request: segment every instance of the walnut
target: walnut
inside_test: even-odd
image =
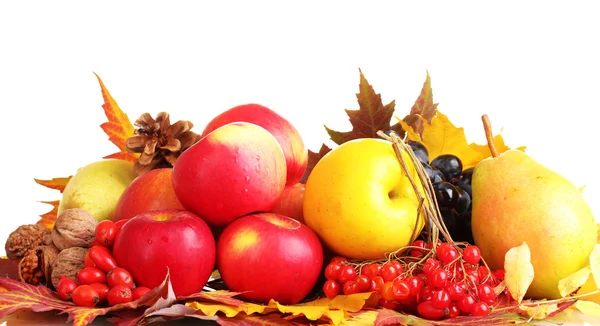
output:
[[[95,229],[98,223],[96,219],[88,212],[82,209],[76,208],[75,208],[62,211],[57,218],[51,234],[52,240],[55,246],[60,250],[62,250],[73,247],[87,247],[95,239]]]
[[[21,280],[32,285],[42,285],[49,286],[51,280],[52,264],[60,252],[58,250],[54,245],[43,245],[45,246],[40,246],[28,251],[18,264],[18,273]]]
[[[76,281],[76,273],[85,267],[84,264],[85,255],[87,254],[88,249],[79,247],[72,247],[62,250],[57,256],[52,265],[51,281],[53,286],[57,289],[60,276],[67,276]]]
[[[5,245],[5,251],[9,259],[16,260],[20,259],[29,251],[41,245],[50,244],[51,242],[50,237],[50,230],[40,224],[28,224],[19,226],[16,230],[11,233],[8,238]]]

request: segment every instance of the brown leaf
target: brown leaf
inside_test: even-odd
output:
[[[20,279],[18,273],[18,268],[19,260],[12,260],[8,259],[5,257],[1,257],[0,260],[0,277],[4,277],[19,281]]]
[[[438,104],[433,102],[433,94],[431,86],[431,80],[427,71],[426,80],[423,85],[421,92],[411,109],[410,113],[402,120],[412,127],[414,131],[420,135],[422,135],[424,124],[425,121],[431,123],[432,118],[436,115]]]
[[[376,133],[380,130],[386,131],[392,130],[402,135],[402,127],[397,123],[392,126],[390,125],[393,115],[395,107],[395,100],[385,105],[384,105],[381,99],[381,95],[375,92],[373,88],[368,82],[361,71],[359,69],[360,74],[359,93],[356,94],[359,105],[359,110],[345,110],[350,119],[352,127],[352,131],[348,132],[341,132],[335,131],[325,126],[330,137],[333,142],[340,145],[348,141],[360,138],[380,138]]]
[[[100,85],[104,103],[102,106],[108,121],[102,124],[101,127],[109,137],[109,140],[119,148],[120,152],[115,153],[104,157],[105,158],[114,158],[127,160],[133,162],[135,162],[140,154],[128,152],[126,148],[126,140],[134,134],[134,128],[128,117],[120,108],[107,89],[98,75],[94,73],[96,76]]]
[[[300,182],[305,184],[308,178],[308,177],[315,165],[319,162],[321,158],[331,151],[331,148],[324,144],[322,144],[320,149],[318,153],[312,152],[310,149],[308,152],[308,161],[306,170],[304,175]]]

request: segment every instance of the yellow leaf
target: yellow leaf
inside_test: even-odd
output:
[[[524,311],[523,314],[534,319],[538,319],[539,320],[544,319],[554,312],[560,309],[556,303],[546,304],[546,298],[538,301],[539,304],[533,307],[523,307]]]
[[[534,271],[533,266],[531,263],[531,252],[525,241],[522,245],[512,248],[506,253],[504,266],[505,272],[505,281],[508,288],[513,297],[514,297],[520,304],[534,278]]]
[[[592,251],[589,257],[590,269],[596,283],[596,287],[600,289],[600,244],[597,244]]]
[[[582,286],[586,283],[591,272],[590,267],[587,266],[574,273],[560,280],[558,284],[558,288],[560,293],[563,298],[578,290]]]
[[[580,301],[575,302],[573,306],[579,310],[581,312],[586,315],[594,317],[600,317],[600,304],[594,302],[582,300],[578,300]]]
[[[436,114],[431,120],[430,124],[424,123],[423,128],[422,137],[403,121],[399,120],[399,122],[408,135],[408,140],[412,140],[422,142],[428,149],[430,160],[442,154],[453,154],[459,157],[463,164],[463,169],[467,169],[474,166],[483,159],[492,156],[487,144],[482,145],[474,143],[468,143],[462,127],[456,127],[447,117],[438,110]],[[495,146],[499,153],[511,149],[505,145],[502,135],[497,135],[493,138]],[[519,147],[518,150],[524,150],[526,147]]]

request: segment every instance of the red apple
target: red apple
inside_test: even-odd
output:
[[[159,168],[147,172],[138,177],[131,183],[127,187],[122,194],[117,204],[113,217],[113,221],[130,218],[147,211],[165,209],[183,209],[183,207],[177,198],[173,189],[172,182],[172,168]]]
[[[217,262],[221,276],[225,284],[231,291],[242,292],[241,297],[250,300],[266,303],[273,299],[282,304],[296,304],[306,297],[315,285],[319,277],[323,262],[323,249],[319,239],[313,231],[305,225],[291,218],[271,213],[256,213],[239,218],[226,227],[219,239],[217,246]]]
[[[117,264],[130,272],[137,286],[142,286],[153,288],[164,282],[168,268],[174,293],[178,296],[184,296],[201,291],[206,284],[215,266],[216,248],[215,240],[209,227],[202,219],[193,213],[185,210],[170,209],[149,211],[138,215],[124,224],[113,244],[113,254]]]
[[[222,126],[204,137],[181,154],[174,165],[172,179],[176,195],[185,208],[199,215],[212,226],[224,226],[239,217],[250,213],[270,210],[278,200],[285,186],[286,174],[285,156],[275,138],[263,128],[254,124],[243,122],[236,122]]]
[[[270,109],[264,106],[256,104],[244,104],[230,109],[213,118],[204,129],[202,136],[204,136],[223,125],[233,122],[247,122],[256,124],[264,128],[274,136],[282,147],[285,156],[287,168],[287,172],[286,185],[292,185],[300,181],[304,174],[307,166],[308,158],[308,152],[298,131],[289,121]]]
[[[285,187],[279,200],[269,212],[275,213],[296,219],[297,220],[302,223],[304,223],[303,210],[303,202],[305,189],[305,185],[301,183],[297,183],[297,184],[290,186]]]

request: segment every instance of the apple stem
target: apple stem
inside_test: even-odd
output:
[[[483,124],[486,137],[488,146],[493,157],[495,157],[499,156],[499,153],[496,148],[494,143],[491,124],[489,117],[485,113],[482,117]]]

